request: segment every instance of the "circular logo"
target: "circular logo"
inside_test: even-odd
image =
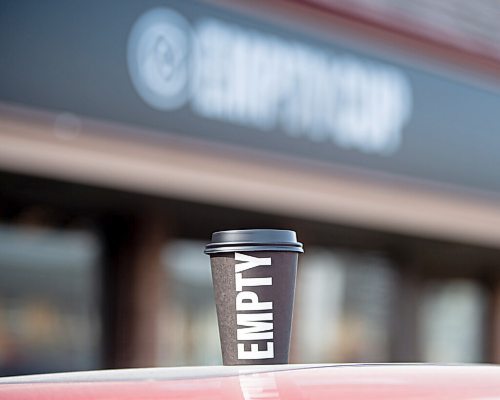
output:
[[[189,72],[190,66],[189,59],[191,43],[191,36],[189,23],[178,13],[167,8],[156,8],[146,12],[136,21],[129,36],[127,54],[129,71],[134,87],[145,102],[154,108],[162,110],[172,110],[180,107],[186,102],[188,95]]]

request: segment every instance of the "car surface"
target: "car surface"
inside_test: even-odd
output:
[[[195,367],[110,370],[10,377],[0,379],[0,399],[18,400],[45,399],[127,400],[180,399],[188,400],[233,399],[251,400],[256,399],[280,399],[287,400],[310,399],[320,400],[333,399],[351,400],[358,399],[457,399],[500,400],[500,366],[484,365],[377,364],[322,364],[318,365],[298,365],[215,367]]]

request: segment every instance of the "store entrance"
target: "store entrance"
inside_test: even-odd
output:
[[[0,223],[0,368],[3,375],[110,367],[204,365],[219,364],[221,360],[208,257],[203,254],[203,248],[213,231],[243,228],[294,229],[304,244],[305,252],[300,258],[291,351],[291,362],[384,362],[397,361],[462,362],[498,362],[499,276],[495,267],[500,254],[498,249],[407,236],[360,227],[352,227],[293,217],[149,196],[17,175],[0,174]]]

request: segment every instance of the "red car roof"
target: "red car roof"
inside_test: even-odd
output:
[[[127,400],[178,399],[192,400],[229,399],[280,399],[287,400],[310,399],[318,400],[335,399],[349,400],[360,399],[466,399],[489,400],[500,399],[500,366],[456,366],[387,364],[383,365],[297,365],[281,366],[165,368],[118,370],[57,374],[39,375],[0,379],[0,399],[16,400],[45,399]]]

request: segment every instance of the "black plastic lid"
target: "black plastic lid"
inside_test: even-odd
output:
[[[207,244],[205,248],[205,253],[209,254],[242,251],[276,251],[303,252],[303,243],[297,242],[296,233],[290,230],[260,229],[249,229],[247,230],[235,230],[221,231],[213,233],[211,243]]]

